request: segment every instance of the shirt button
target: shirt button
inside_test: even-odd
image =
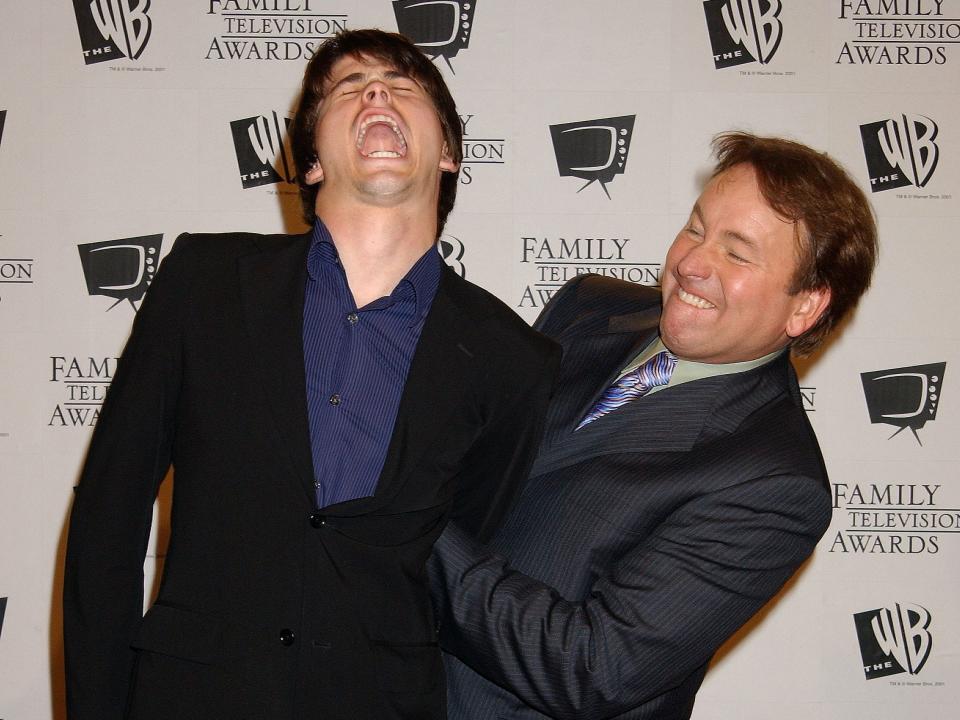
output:
[[[309,520],[312,527],[318,529],[326,525],[326,518],[324,515],[315,512],[310,515]]]
[[[339,394],[333,394],[329,399],[329,403],[334,406],[338,406],[341,402],[341,398]]]
[[[295,640],[295,635],[291,629],[285,628],[280,631],[279,639],[281,643],[285,646],[290,646],[294,644]]]
[[[357,313],[353,312],[348,314],[346,319],[347,319],[349,323],[354,325],[358,323],[359,318]]]

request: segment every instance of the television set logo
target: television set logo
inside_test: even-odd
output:
[[[87,65],[126,57],[133,61],[141,56],[150,38],[153,23],[147,13],[150,7],[150,0],[74,0],[74,6],[84,59]]]
[[[608,198],[610,194],[606,187],[616,176],[624,174],[636,115],[629,115],[553,125],[549,126],[560,177],[570,176],[588,180],[578,191],[578,193],[595,182],[599,182]]]
[[[438,241],[438,249],[444,262],[462,277],[466,278],[466,270],[462,260],[465,252],[465,248],[461,240],[454,236],[447,234],[443,234]]]
[[[393,7],[399,32],[407,37],[431,59],[443,58],[450,70],[455,74],[451,61],[461,50],[468,48],[477,0],[394,0]]]
[[[890,438],[909,428],[918,442],[922,445],[918,433],[928,421],[935,421],[941,392],[946,362],[860,373],[871,424],[888,424],[898,428]]]
[[[921,188],[930,180],[938,164],[939,148],[935,141],[939,132],[938,124],[928,116],[903,114],[896,118],[861,125],[860,130],[872,192],[876,192],[911,185]]]
[[[703,6],[716,70],[753,62],[767,64],[778,50],[782,36],[782,24],[779,18],[782,6],[780,0],[705,0]]]
[[[126,299],[136,312],[138,302],[142,299],[152,281],[158,265],[162,234],[158,234],[77,245],[89,296],[101,295],[116,300],[107,310],[109,311]]]
[[[292,120],[274,111],[267,115],[256,116],[230,122],[230,124],[243,189],[284,182],[295,183],[296,173],[288,136],[288,130]]]
[[[905,603],[896,603],[893,608],[882,608],[854,614],[854,621],[858,637],[865,676],[868,680],[906,672],[912,675],[919,673],[929,658],[933,643],[930,631],[931,615],[927,609],[915,604]]]

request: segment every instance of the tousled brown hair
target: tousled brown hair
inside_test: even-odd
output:
[[[321,183],[308,185],[303,177],[317,159],[314,143],[315,126],[332,68],[338,60],[346,56],[374,59],[391,65],[420,84],[431,98],[436,109],[448,151],[458,167],[462,159],[462,125],[453,99],[439,70],[412,42],[402,35],[374,29],[344,30],[323,43],[310,60],[305,70],[300,98],[291,129],[291,139],[304,219],[309,225],[314,221],[316,198]],[[459,179],[459,171],[441,173],[439,200],[437,210],[437,237],[439,238],[448,216],[454,205]]]
[[[878,253],[877,229],[872,209],[864,193],[839,164],[828,156],[800,143],[776,137],[761,137],[741,132],[727,132],[716,136],[711,143],[717,159],[712,178],[739,164],[748,164],[754,169],[761,194],[774,211],[795,224],[797,243],[798,265],[788,292],[795,294],[805,290],[830,289],[830,301],[828,307],[812,327],[792,342],[792,351],[802,356],[816,348],[839,321],[852,309],[869,286]]]

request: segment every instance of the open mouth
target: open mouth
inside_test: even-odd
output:
[[[681,288],[677,288],[677,297],[684,303],[700,309],[714,309],[715,305],[703,298],[685,291]]]
[[[368,116],[361,122],[356,141],[356,146],[363,157],[370,158],[401,158],[406,155],[407,147],[406,141],[396,121],[388,115],[377,114]]]

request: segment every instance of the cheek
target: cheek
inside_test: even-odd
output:
[[[722,264],[717,273],[717,278],[722,290],[724,298],[728,301],[740,305],[750,306],[763,303],[764,291],[764,284],[759,276],[746,267],[727,263]]]
[[[783,313],[785,294],[780,292],[775,288],[764,285],[760,285],[747,279],[740,278],[732,281],[725,287],[725,296],[738,321],[758,330],[773,325],[777,325]]]

